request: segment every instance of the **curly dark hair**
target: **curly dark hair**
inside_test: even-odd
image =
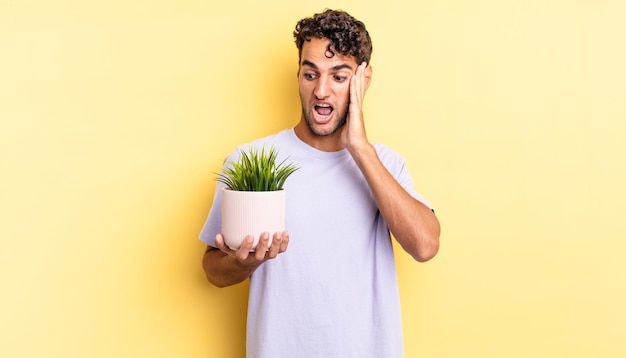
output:
[[[329,44],[325,55],[329,58],[335,56],[335,51],[344,56],[350,55],[353,56],[358,64],[365,62],[369,64],[371,55],[373,48],[370,36],[363,22],[356,19],[346,12],[341,10],[336,10],[326,9],[325,11],[299,21],[296,26],[293,34],[299,53],[299,58],[301,61],[302,48],[305,41],[309,41],[314,37],[320,39],[329,39]]]

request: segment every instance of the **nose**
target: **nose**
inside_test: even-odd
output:
[[[322,77],[320,77],[317,82],[314,89],[314,94],[317,99],[320,100],[326,99],[329,95],[330,91],[329,82],[326,78]]]

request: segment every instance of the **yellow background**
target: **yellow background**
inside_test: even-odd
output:
[[[329,7],[345,9],[366,23],[374,39],[374,77],[364,105],[369,139],[386,143],[406,156],[418,189],[436,208],[442,225],[441,252],[431,263],[417,264],[404,255],[398,257],[407,357],[626,357],[626,218],[626,45],[626,4],[620,0],[491,0],[298,2],[294,1],[42,1],[0,0],[0,357],[242,357],[247,284],[221,290],[207,285],[199,264],[204,247],[197,239],[212,199],[214,176],[224,158],[236,145],[296,124],[299,114],[296,77],[297,54],[291,35],[296,20]]]

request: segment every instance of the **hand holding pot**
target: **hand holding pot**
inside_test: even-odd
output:
[[[232,257],[245,266],[257,266],[267,260],[275,258],[279,254],[285,252],[288,246],[289,240],[289,235],[286,229],[284,232],[275,232],[270,242],[270,237],[269,233],[265,232],[261,234],[259,241],[254,251],[251,252],[254,244],[254,236],[248,235],[240,247],[236,250],[232,250],[225,244],[223,236],[220,234],[216,235],[215,244],[218,249]]]

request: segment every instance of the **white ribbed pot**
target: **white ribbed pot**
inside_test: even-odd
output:
[[[222,234],[226,243],[231,249],[236,250],[241,246],[246,236],[252,234],[254,237],[253,249],[257,246],[261,233],[268,232],[271,236],[276,232],[282,232],[285,228],[286,202],[286,193],[284,189],[276,191],[237,191],[226,188],[222,188]]]

